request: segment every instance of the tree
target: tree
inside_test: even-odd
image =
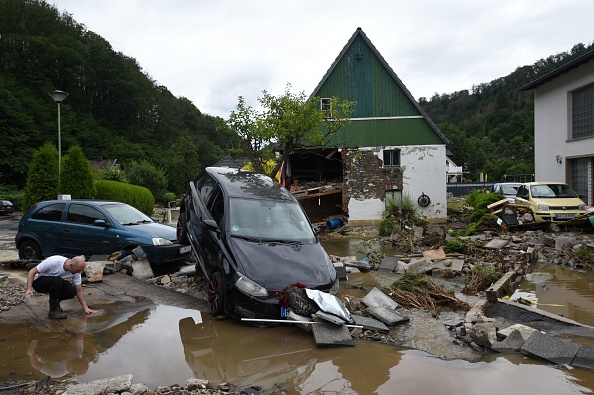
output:
[[[33,153],[33,157],[28,169],[28,175],[25,190],[25,204],[27,207],[36,202],[46,200],[57,198],[58,188],[58,150],[54,145],[48,142]]]
[[[343,126],[347,123],[356,103],[348,100],[343,100],[333,97],[323,109],[319,108],[320,98],[314,97],[308,100],[304,92],[296,94],[290,92],[291,85],[287,84],[284,95],[274,96],[263,90],[263,96],[257,99],[263,111],[258,112],[245,104],[244,98],[240,96],[236,111],[231,112],[228,122],[229,127],[237,133],[242,140],[242,147],[253,165],[256,172],[265,173],[263,164],[272,157],[271,143],[275,142],[283,148],[283,161],[288,162],[289,155],[293,154],[297,149],[305,149],[324,146],[329,143],[332,136]]]
[[[173,144],[170,152],[167,171],[169,183],[169,190],[179,195],[185,192],[189,181],[194,179],[200,172],[201,168],[198,151],[198,146],[190,139],[186,137],[182,137],[179,141]]]
[[[167,179],[164,171],[146,160],[132,161],[126,170],[127,177],[130,183],[136,185],[145,187],[151,191],[156,201],[157,200],[162,201],[167,187]]]
[[[93,184],[93,177],[90,165],[80,146],[74,144],[68,151],[62,162],[61,189],[62,193],[70,194],[72,198],[79,199],[90,199],[95,198],[96,190]]]

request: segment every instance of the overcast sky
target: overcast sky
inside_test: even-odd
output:
[[[485,83],[513,72],[519,66],[529,65],[542,58],[569,50],[577,43],[590,44],[594,39],[594,1],[590,0],[388,0],[384,1],[276,0],[46,0],[61,10],[70,13],[77,22],[108,40],[115,50],[135,59],[145,72],[175,95],[188,98],[204,113],[225,118],[235,109],[239,96],[243,96],[248,104],[255,107],[264,89],[274,95],[283,94],[287,82],[292,85],[291,92],[310,95],[357,28],[361,28],[416,99],[472,88],[473,84]]]

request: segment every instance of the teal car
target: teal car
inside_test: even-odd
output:
[[[117,251],[128,252],[140,245],[152,266],[159,266],[177,263],[189,259],[191,252],[190,246],[181,246],[177,241],[176,228],[158,222],[128,204],[112,201],[88,200],[52,200],[37,203],[26,212],[20,220],[15,240],[20,260],[39,260],[52,255],[61,255],[69,257],[84,255],[88,258],[93,255],[109,255]]]

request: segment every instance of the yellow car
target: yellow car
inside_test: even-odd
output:
[[[534,221],[539,222],[545,221],[560,222],[570,220],[587,213],[587,206],[568,184],[560,182],[531,182],[521,184],[518,188],[514,204],[529,207],[534,215]]]

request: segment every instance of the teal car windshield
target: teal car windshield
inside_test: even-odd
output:
[[[313,242],[316,238],[306,216],[298,203],[294,202],[283,202],[279,201],[232,198],[230,202],[228,223],[231,235],[256,239],[283,240],[292,240],[304,242]]]
[[[150,223],[154,222],[151,218],[146,215],[132,206],[121,204],[114,204],[112,205],[104,205],[103,208],[114,220],[123,225],[130,224],[146,223]]]

